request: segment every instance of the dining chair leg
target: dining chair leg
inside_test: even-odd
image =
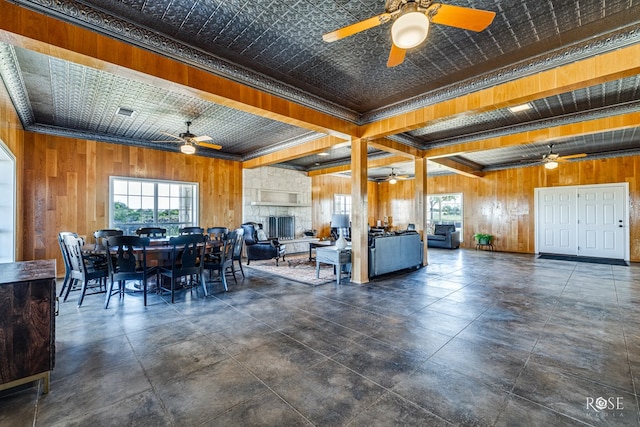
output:
[[[71,279],[68,286],[67,287],[65,295],[63,299],[63,302],[66,302],[71,290],[75,285],[76,287],[77,281],[79,279]]]
[[[65,290],[69,284],[71,277],[70,279],[70,274],[67,270],[67,272],[65,272],[65,276],[63,281],[62,286],[60,290],[59,297],[63,297],[63,294]]]
[[[241,260],[238,260],[238,264],[240,268],[241,273],[244,279],[245,276],[242,265]]]
[[[207,289],[206,286],[206,282],[204,278],[204,274],[200,274],[202,275],[199,275],[199,278],[204,292],[204,296],[207,297],[208,295]]]
[[[104,308],[107,309],[113,290],[113,285],[114,283],[112,279],[111,281],[110,279],[109,284],[105,297],[105,301]]]
[[[229,291],[228,290],[226,278],[223,267],[220,270],[220,274],[221,280],[224,286],[225,292]]]
[[[147,291],[148,287],[146,274],[144,277],[143,275],[143,296],[144,306],[147,306]]]
[[[83,280],[79,298],[78,301],[77,307],[79,307],[82,305],[84,298],[87,286],[87,284],[88,280]]]

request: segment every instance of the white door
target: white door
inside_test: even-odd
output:
[[[536,252],[629,260],[628,197],[628,183],[586,186],[573,186],[536,189]]]
[[[577,232],[576,225],[577,221],[576,212],[576,188],[566,187],[540,189],[538,193],[537,224],[538,236],[538,252],[568,255],[577,255]]]
[[[590,187],[578,189],[578,255],[583,256],[602,257],[606,258],[621,259],[625,258],[625,228],[627,224],[625,216],[625,188],[619,185]]]

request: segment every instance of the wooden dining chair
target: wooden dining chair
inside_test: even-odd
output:
[[[178,281],[184,278],[188,282],[192,281],[194,277],[199,281],[202,286],[205,296],[208,295],[203,275],[204,255],[206,247],[207,236],[200,234],[190,234],[180,236],[172,237],[168,240],[171,247],[171,267],[160,268],[159,275],[160,273],[159,289],[171,292],[171,302],[175,303],[175,293]],[[168,278],[172,282],[169,290],[163,286],[163,278]]]
[[[62,255],[63,261],[65,268],[65,274],[62,285],[60,291],[59,296],[62,297],[67,287],[70,284],[72,268],[70,264],[69,255],[64,240],[64,236],[68,235],[72,235],[77,238],[78,236],[76,233],[65,231],[58,233],[58,241]]]
[[[187,226],[189,227],[184,227],[179,229],[179,233],[180,235],[193,234],[204,234],[204,228],[196,226]]]
[[[166,228],[156,227],[141,227],[136,230],[136,235],[143,237],[155,238],[162,237],[166,237],[166,232],[167,232]]]
[[[77,285],[81,285],[78,301],[78,308],[82,305],[86,293],[91,284],[97,283],[98,290],[95,293],[103,292],[108,275],[108,265],[95,262],[84,254],[82,246],[84,242],[81,238],[77,237],[72,234],[64,235],[65,246],[68,252],[70,267],[71,267],[70,276],[70,281],[66,289],[63,301],[66,301],[72,288]]]
[[[242,228],[235,229],[236,235],[236,240],[233,252],[232,261],[232,269],[235,279],[235,271],[234,262],[237,262],[243,277],[245,276],[242,265],[242,254],[244,242],[244,229]]]
[[[231,269],[234,279],[237,285],[237,280],[235,275],[235,271],[233,271],[233,254],[237,239],[237,234],[235,230],[228,233],[221,249],[219,253],[209,255],[211,256],[205,258],[204,269],[208,270],[210,282],[213,282],[213,271],[218,271],[219,277],[225,290],[228,291],[228,288],[225,274],[227,269]]]
[[[119,236],[124,235],[123,230],[117,229],[100,229],[102,230],[97,230],[93,233],[95,241],[95,249],[98,249],[102,247],[102,239],[107,238],[113,236]]]
[[[105,251],[111,255],[108,263],[109,281],[106,293],[104,308],[107,310],[111,296],[115,293],[113,292],[114,282],[118,282],[118,288],[116,291],[121,299],[124,297],[126,281],[141,281],[142,286],[144,305],[147,306],[147,291],[148,287],[147,283],[148,277],[156,271],[155,268],[148,268],[147,263],[147,254],[146,249],[150,242],[149,237],[129,236],[120,235],[122,236],[113,236],[103,239]]]
[[[210,240],[220,240],[220,241],[225,239],[227,234],[229,231],[227,227],[210,227],[208,228],[207,229],[207,233],[209,237]]]

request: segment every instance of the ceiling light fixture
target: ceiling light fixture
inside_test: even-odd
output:
[[[510,107],[509,106],[509,111],[513,113],[521,112],[524,111],[528,110],[532,108],[531,104],[527,103],[516,106]]]
[[[554,169],[558,167],[558,163],[555,161],[549,161],[545,163],[545,168],[548,169]]]
[[[427,37],[430,23],[428,17],[423,13],[418,11],[417,3],[411,3],[407,4],[405,12],[399,17],[394,22],[391,29],[392,41],[398,47],[404,49],[409,49],[420,45]]]
[[[392,177],[389,181],[390,184],[395,184],[397,183],[397,179],[394,177]]]
[[[195,146],[189,143],[186,143],[180,146],[180,151],[185,154],[193,154],[197,151],[196,150]]]

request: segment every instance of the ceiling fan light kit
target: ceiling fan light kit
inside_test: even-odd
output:
[[[409,49],[417,46],[424,42],[428,34],[430,22],[427,16],[423,13],[417,11],[417,6],[415,4],[406,6],[412,10],[406,12],[396,19],[391,28],[391,34],[393,43],[398,47],[404,49]]]
[[[193,154],[197,151],[196,150],[195,146],[187,142],[186,143],[180,146],[180,151],[185,154]]]
[[[554,169],[558,167],[558,163],[555,161],[549,161],[545,163],[545,168],[550,170]]]

